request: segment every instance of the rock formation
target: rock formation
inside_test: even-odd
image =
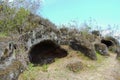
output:
[[[1,46],[0,44],[0,80],[17,80],[18,77],[21,72],[22,72],[24,68],[20,61],[17,60],[14,52],[16,48],[16,45],[12,42],[7,43],[9,42],[5,43],[7,42],[0,42]]]
[[[96,53],[94,47],[94,45],[90,43],[90,41],[84,38],[79,36],[79,38],[74,39],[70,41],[70,45],[72,48],[81,52],[85,55],[94,60],[97,60]]]
[[[109,56],[108,51],[108,49],[106,45],[101,43],[97,43],[93,46],[95,46],[95,50],[100,54],[105,56]]]
[[[11,41],[3,42],[0,41],[0,79],[3,80],[17,80],[17,78],[22,71],[26,68],[28,63],[38,64],[42,65],[44,64],[48,64],[54,62],[55,58],[62,58],[67,56],[68,52],[59,46],[62,45],[68,45],[73,49],[79,51],[85,55],[86,56],[93,60],[97,60],[96,52],[100,53],[102,55],[108,56],[108,48],[109,48],[114,45],[116,45],[117,47],[115,50],[117,54],[117,58],[119,58],[120,56],[120,47],[118,47],[118,45],[119,43],[115,40],[110,38],[109,40],[107,39],[102,39],[100,36],[99,32],[93,32],[93,34],[89,33],[85,33],[81,31],[79,31],[75,29],[71,29],[65,28],[57,29],[57,27],[53,24],[51,22],[44,20],[46,19],[39,18],[39,16],[37,16],[31,15],[30,19],[28,19],[32,22],[37,23],[37,27],[36,27],[32,30],[25,33],[20,32],[22,33],[22,34],[18,36],[18,38],[15,43],[12,39],[12,43],[7,43]],[[17,53],[14,53],[15,52]]]

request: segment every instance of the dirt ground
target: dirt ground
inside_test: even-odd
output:
[[[30,80],[120,80],[120,60],[119,62],[116,58],[116,54],[112,53],[111,52],[109,57],[104,57],[100,55],[99,56],[97,61],[93,61],[89,59],[80,53],[76,51],[69,49],[69,47],[63,47],[66,48],[68,50],[69,54],[67,57],[57,60],[53,63],[49,65],[48,66],[47,71],[37,70],[37,75],[33,78],[35,79],[27,79]],[[76,72],[70,71],[67,67],[66,68],[67,64],[75,62],[79,62],[79,61],[83,63],[84,67],[83,70],[78,71],[80,72]],[[19,80],[24,80],[21,78],[19,78]]]

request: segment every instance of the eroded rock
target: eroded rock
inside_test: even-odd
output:
[[[85,55],[89,57],[89,58],[93,60],[97,60],[96,54],[93,44],[92,45],[89,41],[83,40],[73,40],[70,42],[70,46],[74,49],[80,51]]]
[[[0,60],[0,80],[17,80],[17,79],[19,75],[22,71],[24,67],[22,66],[24,65],[20,64],[22,63],[17,60],[16,59],[14,51],[15,51],[16,47],[14,43],[13,42],[9,42],[7,43],[3,43],[5,44],[1,45],[1,47],[3,51],[1,51],[0,55],[1,53]]]
[[[22,73],[24,69],[22,64],[21,63],[21,62],[14,60],[16,61],[11,62],[11,64],[7,66],[4,66],[4,70],[3,68],[0,68],[0,80],[17,80],[19,75],[21,74],[19,73]]]
[[[106,45],[101,43],[97,43],[93,46],[95,46],[95,50],[100,54],[105,56],[109,56],[108,51],[108,49]]]

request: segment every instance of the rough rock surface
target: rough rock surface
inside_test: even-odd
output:
[[[113,37],[109,36],[111,37],[106,37],[106,38],[101,40],[101,42],[105,44],[108,48],[109,50],[115,53],[117,53],[117,56],[115,57],[119,58],[120,56],[120,44],[118,40]]]
[[[109,56],[108,51],[108,49],[106,45],[101,43],[97,43],[93,46],[95,46],[95,50],[100,54],[105,56]]]
[[[39,27],[35,29],[34,30],[24,34],[20,36],[19,41],[24,44],[24,45],[27,49],[29,51],[32,46],[42,41],[47,40],[51,40],[56,42],[59,41],[59,37],[58,36],[59,32],[57,29],[56,31],[50,27],[46,27],[42,25],[39,25]]]
[[[95,37],[98,37],[91,34],[86,34],[86,35],[76,30],[66,29],[68,28],[56,29],[51,28],[53,27],[49,27],[42,25],[40,25],[40,26],[32,31],[25,34],[20,37],[20,41],[25,44],[23,45],[25,46],[27,51],[30,51],[33,45],[35,45],[45,40],[50,40],[54,42],[59,45],[66,45],[66,44],[71,46],[74,49],[78,50],[85,54],[87,56],[94,60],[98,59],[97,58],[95,53],[96,53],[94,48],[94,44],[91,43],[94,43],[97,39],[97,41],[101,41],[97,38]],[[76,48],[77,46],[77,49]]]
[[[78,39],[80,40],[73,40],[70,42],[70,46],[74,49],[80,51],[85,55],[94,60],[97,60],[96,54],[93,44],[92,44],[89,42],[84,40]]]
[[[17,79],[19,75],[22,71],[24,68],[20,61],[19,61],[16,59],[14,51],[15,51],[16,47],[15,43],[14,45],[13,42],[0,42],[1,46],[0,44],[0,80],[17,80]]]
[[[23,65],[21,64],[22,63],[16,60],[10,63],[10,64],[6,66],[5,64],[4,69],[2,68],[0,68],[0,80],[17,80],[20,74],[20,72],[21,74],[24,69]]]

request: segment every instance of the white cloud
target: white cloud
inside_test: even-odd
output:
[[[15,0],[9,0],[9,2],[13,2]]]
[[[111,31],[109,30],[105,30],[103,31],[102,32],[103,37],[104,36],[108,35]]]

